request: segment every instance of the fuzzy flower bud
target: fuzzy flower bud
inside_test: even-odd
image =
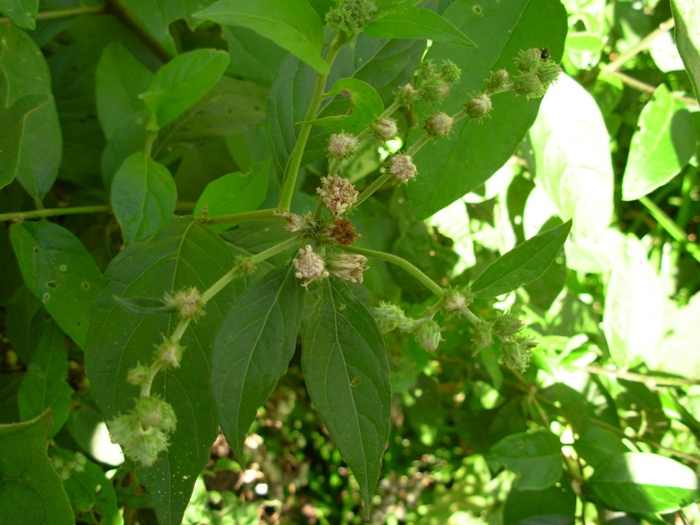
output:
[[[178,292],[174,295],[166,294],[164,301],[165,307],[174,308],[183,319],[195,319],[204,315],[204,312],[201,303],[201,297],[199,291],[194,287]]]
[[[443,112],[439,112],[432,115],[427,121],[425,125],[425,129],[428,134],[429,135],[434,138],[441,138],[447,136],[450,132],[453,125],[454,119],[445,113]]]
[[[151,371],[150,366],[139,363],[133,368],[128,371],[126,380],[129,384],[137,386],[143,386],[150,383],[153,377]]]
[[[515,61],[517,67],[520,72],[527,75],[534,73],[540,65],[541,60],[541,51],[536,48],[531,48],[531,49],[519,51]]]
[[[333,158],[340,160],[346,159],[352,156],[358,144],[357,138],[353,135],[345,132],[335,133],[330,135],[328,146],[328,155]]]
[[[397,121],[393,118],[385,117],[384,118],[380,118],[373,121],[370,128],[373,136],[379,140],[387,141],[396,138],[398,131]]]
[[[401,308],[393,304],[385,302],[381,302],[379,306],[374,309],[374,315],[381,333],[388,333],[398,328],[400,331],[409,331],[413,329],[415,322],[414,320],[406,316]]]
[[[374,2],[370,0],[345,0],[344,2],[330,10],[326,15],[326,22],[328,26],[332,28],[337,27],[346,32],[352,33],[356,33],[369,23],[376,12],[377,8]]]
[[[171,405],[160,397],[154,396],[149,396],[145,397],[140,397],[137,401],[133,413],[145,428],[154,427],[170,434],[176,428],[176,417],[173,409]]]
[[[411,156],[404,154],[395,154],[390,158],[389,171],[393,176],[402,182],[406,183],[415,177],[417,172],[417,169]]]
[[[348,246],[354,243],[361,235],[356,232],[352,223],[346,219],[336,218],[329,230],[329,236],[330,240],[334,241],[344,246]]]
[[[436,79],[424,83],[421,87],[419,93],[422,99],[429,103],[438,102],[442,102],[450,93],[450,86],[446,82]]]
[[[330,273],[326,270],[324,261],[322,257],[314,252],[310,245],[306,245],[304,248],[300,249],[298,257],[292,260],[297,270],[295,277],[299,279],[304,279],[303,287],[307,287],[312,281],[328,277]]]
[[[484,93],[475,96],[470,99],[465,106],[467,114],[471,119],[479,120],[488,115],[492,108],[492,104],[490,96]]]
[[[502,361],[504,365],[512,369],[515,369],[522,373],[526,371],[529,365],[533,348],[538,344],[530,339],[523,337],[517,337],[515,338],[507,339],[503,341],[502,352]]]
[[[306,231],[307,232],[315,230],[317,226],[312,213],[308,212],[302,215],[298,215],[288,212],[283,212],[279,213],[275,213],[275,215],[283,217],[287,221],[286,230],[292,232]]]
[[[501,69],[494,72],[492,71],[490,74],[486,84],[486,89],[487,93],[492,94],[501,90],[509,80],[509,72],[505,69]]]
[[[179,368],[184,348],[179,343],[166,340],[156,347],[156,362],[166,367]]]
[[[416,340],[426,351],[434,351],[438,346],[440,341],[442,341],[441,334],[441,328],[437,322],[433,320],[428,320],[428,321],[420,323],[415,329],[413,333]]]
[[[359,194],[348,180],[342,177],[336,176],[329,176],[321,179],[323,186],[317,189],[317,193],[321,195],[325,204],[334,216],[338,217],[345,213],[357,200]]]
[[[453,314],[462,312],[467,308],[468,304],[467,298],[461,293],[456,291],[451,294],[444,299],[443,307],[447,313]]]
[[[493,324],[494,331],[500,338],[507,338],[513,336],[521,330],[522,326],[522,321],[518,318],[510,314],[502,314],[497,317]]]
[[[537,98],[542,98],[546,92],[546,88],[536,74],[531,75],[516,77],[513,82],[514,88],[517,94],[525,96],[526,99]]]
[[[442,62],[441,71],[441,77],[443,81],[451,85],[459,82],[461,77],[461,70],[455,63],[450,60],[446,60]]]
[[[354,282],[358,282],[363,283],[363,272],[369,268],[366,266],[367,258],[361,255],[343,253],[334,255],[331,260],[329,267],[330,273],[343,280]]]
[[[475,346],[473,354],[474,355],[478,354],[482,349],[493,343],[492,332],[492,327],[488,322],[481,320],[473,326],[473,342]]]
[[[560,66],[552,60],[548,59],[547,60],[541,61],[538,69],[537,70],[537,76],[542,83],[545,87],[545,89],[552,83],[557,80],[562,71]]]
[[[412,84],[406,84],[398,88],[395,94],[395,97],[398,104],[402,106],[410,106],[417,100],[418,96],[418,92]]]

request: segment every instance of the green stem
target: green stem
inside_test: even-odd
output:
[[[67,215],[94,213],[101,213],[110,212],[110,207],[107,205],[95,205],[93,206],[86,206],[48,209],[43,209],[31,211],[0,214],[0,222],[13,221],[20,221],[29,219],[33,219]]]
[[[393,178],[390,173],[386,172],[373,181],[359,196],[352,208],[356,208],[366,200],[374,193],[382,187]]]
[[[414,265],[402,258],[385,252],[351,246],[340,246],[339,248],[344,251],[382,260],[398,266],[405,270],[430,290],[433,294],[442,299],[444,295],[444,289]]]
[[[661,23],[658,28],[657,28],[642,39],[635,45],[624,53],[620,54],[613,62],[601,66],[601,69],[608,71],[617,71],[629,60],[642,51],[643,51],[650,47],[653,41],[665,33],[666,33],[675,26],[675,22],[673,18],[671,18]]]
[[[322,102],[328,75],[319,73],[317,76],[314,91],[295,145],[288,163],[278,208],[287,212],[290,208],[292,197],[306,144],[312,127],[311,121],[316,117]],[[340,30],[331,44],[325,60],[330,69],[336,57],[340,50],[348,41],[346,34]]]
[[[297,235],[258,254],[253,256],[242,263],[235,266],[225,274],[201,295],[201,301],[203,305],[205,304],[232,281],[237,278],[243,275],[242,271],[244,266],[253,266],[277,254],[299,245],[303,236]]]
[[[152,154],[153,145],[158,135],[158,132],[146,130],[146,134],[144,152],[145,156],[151,158]]]
[[[638,200],[648,209],[651,214],[657,221],[671,236],[675,240],[692,256],[700,263],[700,246],[689,241],[684,231],[659,207],[650,199],[646,195]]]
[[[37,13],[36,20],[45,20],[62,18],[67,17],[91,14],[97,14],[104,13],[106,9],[105,6],[96,6],[92,7],[84,7],[65,9],[59,9]]]
[[[201,216],[197,218],[204,223],[209,225],[228,224],[235,224],[248,221],[278,218],[284,218],[280,215],[276,215],[276,209],[264,209],[262,210],[257,210],[213,217]]]

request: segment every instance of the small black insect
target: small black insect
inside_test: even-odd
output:
[[[548,59],[550,55],[550,51],[549,48],[545,47],[546,48],[543,48],[540,55],[542,60],[544,60]]]

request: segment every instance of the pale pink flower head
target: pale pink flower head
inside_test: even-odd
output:
[[[366,266],[367,258],[361,255],[343,253],[334,255],[331,260],[329,267],[332,274],[340,279],[353,282],[363,282],[363,273],[368,267]]]
[[[397,154],[390,157],[389,168],[389,172],[401,182],[406,183],[416,176],[417,170],[412,158],[410,155],[402,154]]]
[[[294,276],[299,279],[304,279],[303,286],[307,287],[309,283],[316,280],[326,278],[330,275],[326,269],[324,260],[321,256],[314,252],[310,245],[306,245],[305,247],[300,249],[298,256],[293,261],[297,271]]]
[[[359,194],[348,180],[342,177],[336,176],[329,176],[321,178],[322,186],[317,189],[317,193],[321,195],[325,204],[334,216],[338,217],[344,214],[357,200]]]

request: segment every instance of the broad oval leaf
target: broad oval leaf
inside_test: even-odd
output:
[[[585,460],[586,463],[594,468],[610,457],[621,453],[625,453],[629,451],[619,436],[610,430],[597,426],[591,426],[576,439],[574,447],[578,455]]]
[[[302,347],[302,364],[307,388],[317,411],[344,460],[348,463],[359,484],[365,503],[365,512],[369,513],[372,494],[378,480],[382,459],[390,428],[391,391],[388,360],[383,338],[372,315],[343,281],[328,279],[322,282],[319,299],[304,331]]]
[[[146,92],[138,96],[145,101],[153,119],[149,122],[148,128],[155,132],[173,121],[198,101],[218,82],[228,65],[228,54],[222,51],[210,49],[199,49],[179,55],[159,69],[154,76]]]
[[[691,469],[669,458],[653,454],[631,452],[610,457],[599,465],[590,480],[591,489],[600,499],[615,509],[623,512],[661,514],[671,512],[698,500],[700,496],[697,476]]]
[[[22,420],[28,420],[43,414],[50,406],[53,417],[53,427],[50,433],[50,437],[54,437],[67,420],[71,411],[71,389],[66,380],[68,373],[68,353],[63,333],[55,322],[51,322],[43,334],[35,350],[19,389],[18,398],[20,413]]]
[[[628,159],[623,177],[622,198],[627,201],[639,199],[669,181],[685,167],[695,151],[697,139],[691,116],[683,104],[674,99],[666,86],[662,84],[656,90],[651,100],[640,113],[637,129],[632,138]]]
[[[177,316],[166,314],[142,315],[131,312],[117,302],[114,297],[160,297],[166,291],[171,292],[194,286],[201,290],[208,288],[235,264],[233,255],[227,246],[215,233],[189,218],[178,218],[149,242],[132,245],[120,252],[107,269],[100,291],[95,301],[88,347],[86,351],[86,371],[92,387],[93,397],[107,420],[132,409],[140,391],[126,382],[128,370],[151,359],[154,346],[162,342],[164,335],[172,332],[178,321]],[[205,317],[188,327],[182,339],[185,350],[180,368],[168,370],[156,377],[151,391],[161,396],[174,407],[178,423],[167,452],[161,454],[153,467],[137,469],[138,476],[147,489],[160,523],[179,524],[198,475],[209,459],[210,446],[217,434],[218,425],[214,401],[208,388],[210,355],[214,337],[236,294],[240,291],[242,284],[234,282],[219,293],[207,304]]]
[[[695,0],[672,0],[673,16],[676,23],[675,30],[676,41],[679,52],[685,64],[688,73],[694,86],[696,99],[700,98],[700,29],[696,21],[700,18],[700,7]]]
[[[271,40],[308,64],[321,74],[327,74],[330,68],[320,54],[323,46],[323,26],[320,18],[306,0],[257,0],[253,2],[246,0],[220,0],[209,8],[195,14],[196,18],[208,20],[224,25],[246,27]]]
[[[560,479],[563,472],[561,456],[561,443],[558,437],[546,429],[534,432],[513,434],[502,439],[490,448],[490,452],[497,463],[501,464],[518,475],[517,488],[521,490],[540,490],[551,486]]]
[[[56,322],[80,347],[84,349],[89,325],[91,306],[97,292],[97,287],[101,277],[101,272],[85,247],[70,231],[56,224],[46,221],[40,222],[25,222],[13,225],[10,230],[10,236],[23,278],[24,282],[35,297],[40,300]]]
[[[27,30],[34,30],[36,26],[36,17],[39,5],[39,0],[0,0],[0,12],[19,28]]]
[[[456,0],[444,11],[444,17],[473,39],[478,47],[457,54],[453,45],[438,42],[433,45],[426,57],[439,64],[449,58],[462,69],[462,81],[452,87],[450,95],[440,108],[449,115],[458,112],[474,93],[482,92],[490,71],[505,68],[515,74],[513,60],[520,49],[548,46],[554,58],[562,57],[567,26],[566,11],[560,3],[547,0],[511,0],[507,3],[494,0],[479,3],[478,11],[472,0]],[[456,123],[449,137],[426,144],[414,157],[420,173],[407,187],[414,212],[418,218],[427,218],[482,184],[507,162],[519,145],[538,114],[539,101],[516,96],[511,92],[493,96],[493,110],[483,122],[463,120]],[[420,105],[417,109],[422,119],[436,111],[432,106]]]
[[[265,199],[269,177],[270,160],[255,165],[250,173],[245,174],[238,172],[225,175],[209,183],[195,205],[195,215],[202,215],[206,209],[206,216],[211,217],[256,210]],[[226,225],[211,225],[210,227],[216,231],[224,231],[231,227]]]
[[[321,126],[330,131],[335,132],[343,130],[357,135],[370,125],[372,121],[383,113],[384,109],[383,102],[374,88],[365,82],[351,77],[338,80],[326,96],[342,95],[351,99],[351,105],[348,113],[343,115],[329,116],[311,121],[311,123]]]
[[[485,269],[477,278],[472,285],[473,292],[480,297],[494,297],[511,291],[538,278],[543,275],[558,255],[571,229],[572,224],[570,220],[563,224],[534,236],[500,257]]]
[[[0,491],[0,505],[3,521],[7,523],[49,523],[57,525],[71,525],[75,523],[74,516],[60,477],[54,469],[47,455],[48,440],[53,423],[50,410],[30,421],[0,426],[0,477],[3,481]]]
[[[29,94],[45,96],[33,100],[35,107],[25,118],[21,139],[19,159],[15,166],[15,175],[27,192],[36,199],[41,199],[50,191],[57,177],[62,155],[62,137],[58,114],[52,92],[50,72],[43,54],[27,32],[21,30],[11,24],[2,23],[0,27],[0,69],[4,69],[9,82],[9,94],[6,105],[11,108],[15,102]],[[27,100],[23,100],[22,105],[28,105]]]
[[[155,234],[171,221],[177,200],[177,187],[168,169],[141,152],[137,152],[127,158],[114,176],[111,187],[111,202],[113,211],[121,226],[125,243],[130,244],[147,239]]]
[[[240,295],[230,309],[214,342],[211,382],[213,395],[217,405],[221,428],[241,463],[243,459],[243,445],[247,432],[255,418],[258,408],[264,404],[274,389],[280,377],[284,374],[296,348],[297,337],[301,324],[305,291],[296,277],[294,265],[286,265],[268,273]]]
[[[424,39],[467,47],[476,47],[476,44],[454,25],[454,23],[429,9],[423,9],[404,4],[381,10],[368,25],[364,27],[363,32],[368,35],[375,38],[412,39]]]

